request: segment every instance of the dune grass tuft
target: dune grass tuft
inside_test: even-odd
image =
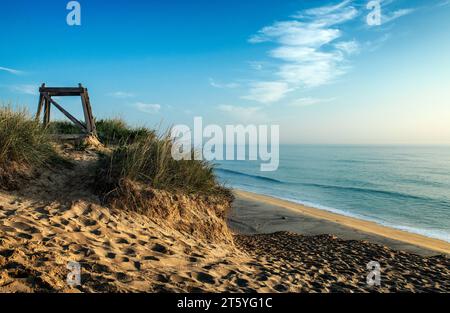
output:
[[[212,164],[206,161],[190,160],[178,160],[173,159],[171,153],[173,144],[173,140],[168,133],[161,136],[156,136],[153,132],[149,135],[138,139],[133,144],[120,146],[102,160],[102,172],[100,175],[106,179],[107,185],[114,185],[124,179],[141,182],[154,188],[168,190],[175,190],[190,194],[209,194],[217,192],[223,189],[217,181],[214,173]]]
[[[130,145],[122,145],[101,157],[94,187],[105,202],[112,207],[118,209],[137,212],[171,225],[174,229],[192,234],[199,238],[205,238],[210,241],[216,240],[225,241],[230,240],[231,236],[226,225],[225,217],[230,208],[233,197],[231,191],[223,186],[217,181],[214,171],[213,165],[209,162],[197,160],[175,160],[171,153],[174,141],[167,133],[161,136],[151,135],[140,138]]]
[[[59,160],[58,156],[50,142],[49,135],[47,131],[41,127],[41,125],[31,117],[25,109],[20,108],[15,110],[8,106],[0,106],[0,185],[8,184],[8,180],[13,179],[15,174],[19,175],[18,169],[25,170],[31,170],[47,164],[53,163]]]

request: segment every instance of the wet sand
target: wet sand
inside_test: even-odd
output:
[[[241,234],[268,234],[283,231],[293,232],[302,235],[314,235],[331,234],[345,240],[355,240],[366,241],[386,246],[392,249],[417,254],[423,256],[429,256],[441,254],[450,254],[450,243],[394,229],[373,223],[337,214],[266,196],[239,190],[235,190],[236,199],[233,206],[233,210],[228,217],[228,223],[232,230]]]

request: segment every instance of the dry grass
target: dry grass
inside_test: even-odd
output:
[[[231,236],[226,224],[226,214],[230,207],[233,198],[231,192],[218,183],[211,164],[207,162],[194,160],[184,160],[178,161],[172,158],[172,152],[173,140],[168,133],[161,136],[151,135],[142,138],[129,145],[122,145],[103,157],[99,163],[95,189],[104,197],[104,201],[114,208],[137,212],[156,219],[161,223],[167,223],[174,229],[194,235],[199,238],[231,242]]]
[[[7,188],[15,188],[17,184],[17,178],[21,177],[30,176],[33,171],[40,167],[62,161],[58,156],[50,141],[48,132],[39,125],[28,113],[25,109],[21,108],[13,110],[11,106],[0,106],[0,187]]]
[[[128,145],[123,145],[114,150],[111,154],[104,157],[100,166],[99,177],[104,183],[106,187],[112,190],[114,186],[118,186],[122,180],[126,179],[132,181],[140,182],[156,189],[181,192],[188,194],[215,195],[228,192],[217,181],[214,173],[212,164],[206,161],[192,160],[175,160],[172,156],[173,139],[169,135],[169,131],[161,136],[157,136],[153,133],[136,141],[132,144]]]

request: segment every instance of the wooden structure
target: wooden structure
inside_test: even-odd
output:
[[[78,87],[47,87],[43,83],[39,90],[40,94],[38,108],[36,116],[36,120],[40,120],[40,116],[43,109],[43,122],[44,126],[48,126],[50,119],[50,113],[52,104],[60,111],[71,121],[85,134],[91,134],[96,135],[96,130],[95,123],[90,102],[87,88],[84,88],[80,83]],[[63,97],[66,96],[80,96],[84,114],[84,123],[80,121],[72,115],[53,99],[51,97]]]

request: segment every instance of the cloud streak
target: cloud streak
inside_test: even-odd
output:
[[[120,99],[131,98],[135,96],[133,93],[122,91],[117,91],[115,92],[109,93],[108,96],[109,96]]]
[[[14,85],[10,86],[10,90],[16,93],[24,94],[29,95],[38,95],[38,89],[37,85],[27,84],[21,84],[19,85]]]
[[[24,73],[24,72],[19,70],[6,67],[4,67],[0,66],[0,71],[6,72],[14,75],[20,75]]]
[[[211,78],[210,77],[209,82],[210,86],[221,89],[231,89],[238,88],[240,85],[237,83],[221,83],[217,82]]]
[[[400,9],[387,14],[386,13],[382,15],[382,24],[385,24],[393,21],[399,18],[410,14],[415,12],[416,10],[417,9],[407,8],[405,9]]]
[[[246,122],[250,121],[255,122],[255,120],[263,120],[267,118],[264,112],[261,107],[254,106],[250,107],[243,106],[229,105],[218,105],[218,110],[236,119],[241,121]]]
[[[159,104],[150,104],[141,102],[137,102],[136,104],[135,102],[135,107],[140,111],[144,113],[153,114],[155,114],[159,112],[161,108],[161,105]]]

